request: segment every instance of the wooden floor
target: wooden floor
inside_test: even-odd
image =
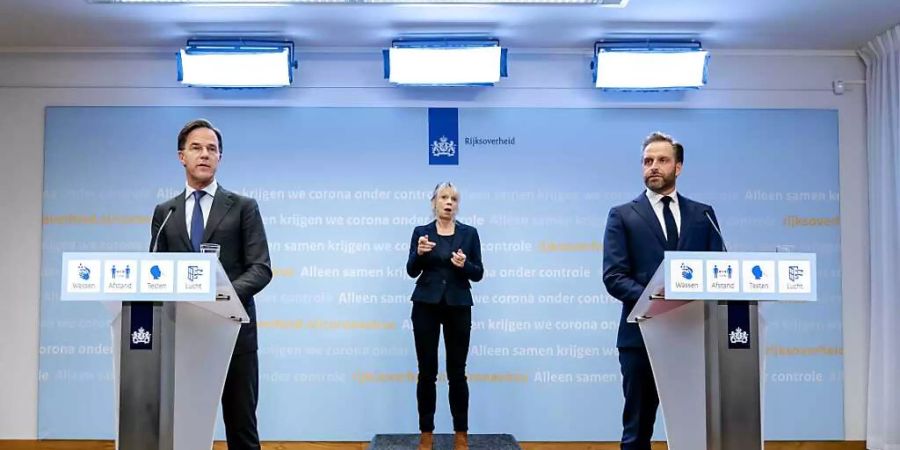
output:
[[[110,441],[61,441],[45,440],[43,441],[0,441],[0,450],[114,450],[114,443]],[[861,441],[839,441],[819,442],[815,441],[789,442],[776,441],[778,442],[766,442],[765,450],[865,450],[865,443]],[[265,442],[262,446],[263,450],[367,450],[368,442]],[[618,443],[596,442],[568,442],[564,443],[548,442],[524,442],[520,443],[523,450],[618,450]],[[666,450],[666,444],[660,442],[653,445],[653,450]],[[226,445],[222,442],[217,442],[213,450],[227,450]]]

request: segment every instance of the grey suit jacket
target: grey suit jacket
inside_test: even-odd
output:
[[[255,305],[253,296],[264,288],[271,281],[272,273],[268,246],[263,223],[257,203],[254,199],[236,194],[226,190],[219,186],[214,198],[204,231],[203,242],[220,244],[220,261],[250,318],[250,323],[242,325],[234,350],[235,354],[257,351],[257,334]],[[157,252],[193,252],[186,226],[185,209],[185,191],[179,195],[156,206],[151,223],[151,251],[153,247],[153,241],[167,213],[172,209],[172,214],[159,237]]]

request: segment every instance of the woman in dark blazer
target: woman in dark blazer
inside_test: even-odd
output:
[[[438,346],[442,325],[446,350],[446,368],[449,385],[449,400],[455,434],[454,450],[468,450],[468,400],[469,394],[465,369],[472,323],[471,308],[473,304],[470,282],[482,280],[483,275],[480,242],[476,228],[455,221],[459,203],[459,192],[450,182],[443,182],[435,187],[431,200],[435,220],[425,225],[416,227],[412,235],[406,268],[410,277],[417,278],[412,298],[412,319],[419,372],[417,387],[420,439],[419,450],[432,450],[436,401],[436,383],[438,368]]]

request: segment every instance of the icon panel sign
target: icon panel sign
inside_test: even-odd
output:
[[[181,293],[204,293],[210,291],[210,281],[211,265],[209,260],[183,260],[177,262],[176,292]]]
[[[738,260],[706,260],[706,281],[707,279],[706,291],[713,293],[735,293],[740,291],[740,265]]]
[[[137,292],[138,281],[138,265],[136,260],[104,260],[104,285],[103,292],[108,293],[133,293]]]
[[[747,293],[771,293],[775,292],[775,261],[755,260],[744,260],[742,263],[743,291]]]
[[[168,253],[107,252],[64,252],[62,256],[60,284],[60,301],[109,301],[113,302],[132,301],[150,301],[157,302],[180,301],[196,302],[216,300],[217,285],[216,280],[222,270],[214,253],[173,252]]]
[[[102,265],[100,260],[81,260],[73,259],[68,261],[66,289],[66,293],[97,293],[101,291],[101,281],[102,277],[101,270]]]
[[[672,259],[670,266],[670,286],[672,291],[677,292],[703,292],[704,288],[703,279],[703,261],[698,259]]]
[[[811,265],[809,261],[797,260],[782,260],[778,262],[778,291],[784,293],[811,293]]]
[[[671,300],[816,301],[816,255],[811,253],[719,252],[666,251],[664,270],[654,276],[650,283],[656,289],[658,285],[664,283],[665,298]]]
[[[145,260],[141,262],[141,293],[172,293],[174,290],[174,263],[170,260]]]

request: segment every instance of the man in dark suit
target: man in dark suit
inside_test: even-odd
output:
[[[608,292],[623,303],[617,339],[623,382],[624,398],[622,450],[649,450],[659,400],[650,363],[638,324],[627,323],[627,318],[653,274],[663,260],[665,251],[722,251],[722,243],[712,207],[689,199],[676,192],[676,179],[681,173],[685,149],[670,136],[656,132],[644,140],[642,158],[644,183],[647,189],[631,202],[614,207],[609,211],[604,238],[603,279]]]
[[[256,314],[253,296],[264,288],[272,278],[269,252],[263,223],[256,200],[227,191],[218,185],[215,174],[222,155],[222,134],[208,121],[200,119],[187,123],[178,135],[178,157],[186,171],[186,190],[173,198],[156,206],[152,219],[151,232],[152,239],[156,237],[165,219],[169,217],[156,242],[157,250],[163,252],[198,252],[202,243],[214,243],[220,246],[219,258],[250,319],[250,323],[242,324],[235,346],[226,379],[222,397],[222,408],[229,450],[260,450],[256,414],[258,395],[258,370]]]

